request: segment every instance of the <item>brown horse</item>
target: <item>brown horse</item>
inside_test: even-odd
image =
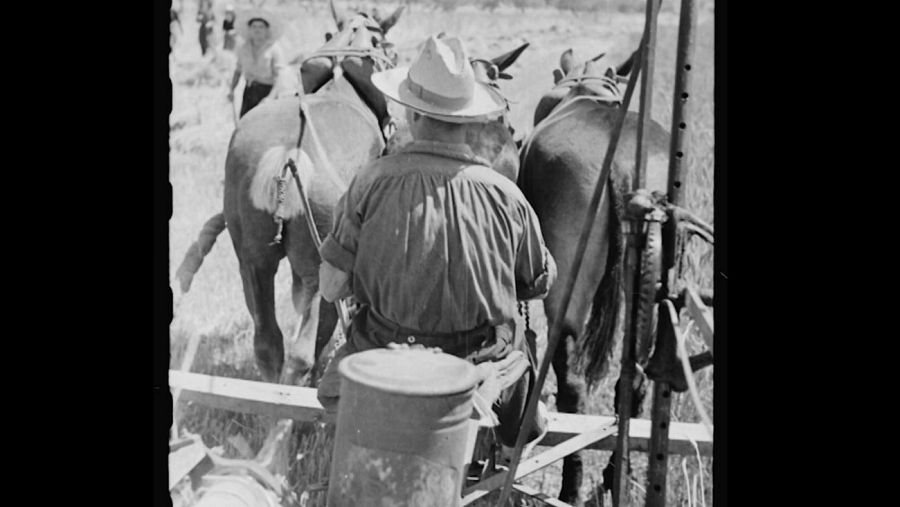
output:
[[[246,301],[255,325],[254,348],[257,364],[264,381],[295,384],[310,371],[318,354],[330,338],[338,317],[332,305],[322,305],[318,293],[318,266],[320,262],[315,242],[307,227],[306,211],[295,184],[289,179],[280,213],[284,219],[281,243],[272,242],[278,232],[274,216],[278,210],[276,177],[280,176],[289,156],[297,163],[301,180],[309,199],[312,216],[320,237],[324,237],[331,225],[333,208],[359,167],[376,158],[383,152],[384,142],[378,120],[359,91],[357,80],[369,77],[346,75],[311,95],[269,101],[253,109],[239,122],[231,140],[226,160],[224,219],[238,257]],[[293,279],[292,298],[300,322],[286,349],[275,317],[274,302],[274,277],[281,259],[286,256],[290,262]],[[363,16],[356,16],[347,22],[346,30],[356,33],[370,31],[371,21]],[[373,44],[365,48],[376,55],[384,32],[379,32],[377,37],[364,37]],[[303,135],[299,152],[295,151],[303,122]],[[306,108],[301,121],[301,102]]]
[[[547,246],[557,263],[559,277],[544,302],[549,328],[562,318],[561,341],[551,361],[557,377],[557,411],[583,414],[586,398],[585,378],[592,387],[605,375],[617,328],[622,299],[622,271],[624,248],[622,221],[626,194],[630,193],[635,157],[638,115],[632,112],[627,114],[584,257],[566,313],[562,316],[561,299],[569,281],[577,242],[621,105],[620,82],[630,73],[633,56],[617,69],[605,68],[594,59],[577,64],[569,49],[561,56],[560,69],[554,71],[556,87],[542,98],[535,115],[536,126],[521,150],[522,165],[518,183],[538,216]],[[651,120],[647,139],[648,189],[665,191],[668,158],[669,134],[661,125]],[[579,505],[585,500],[579,497],[582,475],[581,456],[577,453],[565,458],[560,500]]]

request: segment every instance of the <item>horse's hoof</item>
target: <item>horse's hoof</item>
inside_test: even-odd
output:
[[[274,367],[261,361],[257,360],[257,367],[260,373],[260,376],[263,382],[270,383],[280,383],[280,379],[282,375],[280,369]]]
[[[280,383],[287,385],[300,386],[307,386],[310,382],[311,378],[312,366],[305,361],[290,361],[285,365]]]
[[[260,373],[263,382],[268,383],[279,383],[280,377],[277,373],[271,371],[267,371],[261,370]]]

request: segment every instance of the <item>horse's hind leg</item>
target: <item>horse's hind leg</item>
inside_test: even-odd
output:
[[[298,319],[297,325],[288,344],[287,361],[283,376],[282,382],[291,385],[297,385],[311,370],[315,361],[314,351],[315,331],[317,327],[319,314],[318,281],[318,272],[304,272],[298,274],[292,263],[292,300]]]
[[[584,380],[570,370],[569,359],[573,353],[574,337],[570,332],[565,332],[560,336],[565,340],[557,345],[552,362],[557,379],[557,392],[556,407],[559,412],[566,413],[584,413],[586,394]],[[579,492],[583,479],[583,461],[581,451],[565,457],[563,462],[562,481],[559,497],[561,501],[574,505],[584,505]]]
[[[311,384],[315,386],[321,376],[324,372],[324,364],[321,364],[322,352],[331,339],[337,326],[339,317],[334,304],[326,302],[319,297],[320,302],[319,307],[319,322],[316,335],[315,354],[314,356],[315,364],[312,375]]]
[[[287,361],[284,374],[284,384],[297,385],[307,374],[311,374],[307,383],[313,385],[318,374],[315,368],[321,353],[334,331],[337,320],[337,314],[333,304],[323,301],[318,291],[318,272],[300,275],[293,271],[292,297],[295,309],[298,315],[298,322],[288,346]]]
[[[254,342],[254,350],[257,364],[264,382],[277,383],[284,363],[284,351],[283,336],[276,321],[274,294],[274,278],[277,270],[279,259],[276,255],[254,255],[244,249],[240,259],[240,268],[246,301],[255,325]]]

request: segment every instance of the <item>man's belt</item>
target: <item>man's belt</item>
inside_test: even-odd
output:
[[[488,323],[466,331],[448,333],[426,332],[403,327],[385,318],[370,308],[367,308],[367,326],[368,330],[390,335],[400,342],[405,342],[412,345],[421,342],[426,346],[440,346],[432,342],[440,341],[457,343],[476,340],[483,341],[492,337],[496,328]]]

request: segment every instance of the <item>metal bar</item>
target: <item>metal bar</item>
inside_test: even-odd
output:
[[[613,506],[618,506],[623,488],[628,486],[627,473],[629,458],[629,450],[630,423],[632,400],[632,386],[635,373],[635,344],[637,329],[637,312],[641,303],[639,291],[634,289],[640,285],[641,266],[639,261],[642,237],[641,232],[642,221],[630,221],[627,243],[626,273],[633,273],[625,281],[628,306],[626,310],[626,333],[623,339],[620,380],[618,384],[619,390],[617,397],[619,401],[618,414],[619,425],[614,466],[615,470],[612,494]]]
[[[646,188],[647,183],[646,172],[647,161],[646,157],[647,147],[643,141],[648,135],[651,118],[653,87],[653,76],[655,60],[657,21],[661,0],[647,0],[644,32],[647,40],[642,68],[643,76],[641,80],[640,109],[638,121],[635,162],[636,172],[633,181],[632,189]],[[615,499],[613,505],[617,505]]]
[[[618,397],[619,401],[619,427],[614,465],[615,469],[612,494],[613,506],[619,507],[623,489],[628,487],[627,473],[630,459],[629,450],[629,427],[632,405],[632,386],[635,373],[635,350],[637,313],[640,302],[638,292],[634,288],[639,286],[641,274],[639,258],[641,245],[640,226],[643,222],[637,222],[638,230],[632,229],[628,237],[626,273],[630,272],[634,275],[626,280],[626,299],[631,303],[626,310],[626,334],[623,339],[622,355]],[[651,117],[657,22],[657,17],[661,0],[647,0],[646,5],[641,67],[642,75],[639,113],[636,144],[635,171],[632,183],[633,190],[646,187],[647,145],[644,141],[648,134]]]
[[[668,437],[672,392],[670,386],[664,382],[654,382],[651,435],[650,439],[648,459],[649,465],[647,477],[646,507],[661,507],[665,505],[667,480]]]
[[[680,11],[673,105],[667,196],[669,202],[677,206],[682,205],[684,200],[683,187],[689,135],[688,125],[690,117],[690,89],[695,38],[697,5],[695,0],[682,0]],[[668,455],[668,441],[671,401],[671,388],[666,382],[654,382],[654,390],[648,474],[648,484],[645,507],[664,507],[666,498],[666,479]],[[672,269],[663,274],[664,289],[668,292],[670,287],[674,287],[675,280],[670,280]],[[671,257],[674,241],[664,241],[664,258]],[[658,334],[663,331],[664,326],[674,326],[660,315]]]
[[[563,294],[560,315],[565,315],[571,300],[576,279],[582,263],[588,239],[593,226],[600,199],[607,184],[612,162],[624,122],[641,68],[637,65],[630,78],[615,129],[612,134],[590,204],[586,212],[585,218],[568,282]],[[500,505],[504,504],[509,496],[524,443],[531,428],[531,419],[536,409],[539,396],[561,333],[563,319],[557,319],[551,330],[545,357],[542,363],[537,381],[530,394],[516,443],[509,470],[500,499]],[[638,65],[642,60],[642,50],[638,50],[636,57]]]
[[[673,98],[673,106],[667,196],[670,203],[677,205],[683,205],[683,186],[689,134],[688,125],[690,117],[689,94],[693,64],[693,55],[695,43],[697,0],[682,0],[679,24],[679,29],[675,75],[675,92]]]

